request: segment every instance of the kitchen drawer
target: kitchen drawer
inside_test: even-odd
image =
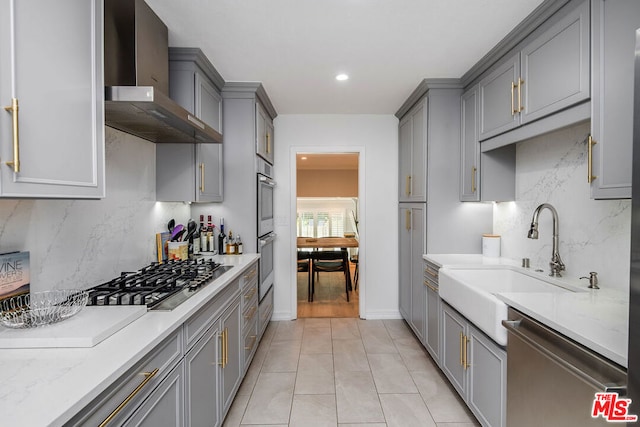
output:
[[[247,369],[259,344],[258,335],[257,333],[258,329],[257,316],[252,325],[253,327],[246,331],[243,336],[243,361],[244,367],[243,372]]]
[[[238,280],[235,280],[224,289],[221,293],[217,295],[210,301],[197,313],[190,318],[184,325],[186,348],[189,349],[202,335],[212,324],[214,318],[220,314],[226,307],[231,299],[233,299],[239,292]]]
[[[243,332],[249,329],[257,323],[259,315],[258,312],[258,300],[257,295],[254,295],[249,303],[243,304],[242,324],[243,326],[242,328]]]
[[[273,293],[273,286],[267,293],[259,304],[259,308],[258,310],[259,314],[258,325],[258,334],[261,338],[271,318],[273,311],[273,302],[274,298]]]
[[[425,261],[424,266],[424,276],[425,280],[436,288],[438,288],[438,281],[439,267],[432,263]]]
[[[66,425],[71,426],[99,425],[111,414],[131,395],[133,396],[121,410],[114,417],[108,425],[121,425],[124,421],[154,390],[183,357],[183,337],[182,330],[180,329],[166,339],[153,350],[140,362],[125,374],[108,389],[86,407]],[[143,382],[145,383],[140,390],[136,390]]]
[[[257,298],[258,292],[258,284],[257,278],[252,281],[246,286],[242,287],[242,301],[243,307],[250,303],[252,299]]]
[[[258,262],[253,263],[248,269],[243,272],[240,281],[240,287],[244,292],[245,288],[251,286],[253,279],[257,280],[258,268]]]

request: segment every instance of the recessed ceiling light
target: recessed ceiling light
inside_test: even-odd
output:
[[[335,76],[336,80],[340,81],[344,81],[349,79],[349,77],[348,75],[343,73],[344,74],[339,74]]]
[[[301,159],[302,160],[307,160],[307,157],[306,156],[302,156]]]

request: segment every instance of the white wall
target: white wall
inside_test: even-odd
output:
[[[391,115],[279,115],[275,121],[275,179],[277,183],[274,208],[276,220],[275,230],[278,236],[275,246],[275,296],[274,319],[292,319],[297,317],[295,300],[292,296],[295,289],[295,190],[295,151],[333,150],[360,152],[360,169],[363,180],[358,184],[364,194],[360,194],[360,236],[361,300],[365,307],[360,316],[366,318],[399,318],[398,303],[397,216],[398,132],[398,119]]]
[[[155,260],[155,233],[166,229],[166,222],[173,217],[179,222],[189,219],[189,206],[181,203],[163,203],[155,201],[155,144],[106,127],[106,198],[101,200],[0,200],[0,252],[19,250],[30,251],[31,287],[33,291],[69,288],[85,288],[97,285],[118,275],[123,271],[134,271]]]
[[[551,255],[552,231],[551,213],[544,209],[539,218],[539,240],[526,239],[533,212],[538,205],[545,202],[551,203],[558,210],[559,222],[559,251],[566,266],[566,277],[588,276],[589,271],[599,272],[600,287],[615,288],[626,292],[629,288],[631,200],[591,200],[587,180],[587,156],[585,139],[589,132],[589,123],[584,123],[529,140],[518,144],[516,150],[516,202],[497,203],[494,208],[494,233],[502,235],[502,255],[514,259],[530,257],[532,265],[539,266],[548,272]]]

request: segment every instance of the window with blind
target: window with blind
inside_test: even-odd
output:
[[[350,220],[350,216],[354,206],[354,199],[326,198],[328,199],[308,198],[299,198],[297,209],[297,236],[302,237],[312,237],[316,238],[325,237],[342,237],[346,231],[353,231],[353,225]]]

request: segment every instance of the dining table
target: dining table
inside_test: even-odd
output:
[[[321,249],[336,248],[356,248],[360,245],[358,239],[354,237],[322,237],[318,238],[302,237],[297,237],[297,248],[302,249],[317,248]]]
[[[348,259],[347,248],[356,248],[360,245],[358,239],[354,237],[321,237],[317,238],[305,237],[297,237],[297,249],[325,249],[338,248],[342,249],[344,256],[344,262],[348,267]],[[349,271],[345,276],[347,283],[347,290],[351,292],[352,288],[351,278]],[[309,301],[313,301],[312,293],[313,293],[311,281],[311,267],[310,267],[309,294]],[[310,257],[310,262],[312,262],[313,257]]]

